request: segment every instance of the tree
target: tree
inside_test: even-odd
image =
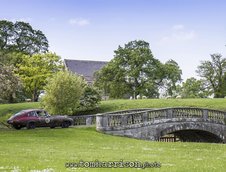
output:
[[[110,62],[99,71],[95,73],[95,81],[94,85],[104,92],[104,96],[110,95],[108,96],[116,98],[121,98],[124,96],[125,92],[129,91],[129,87],[126,82],[124,76],[124,71],[116,66],[119,65],[113,60]],[[113,71],[115,72],[112,72]]]
[[[77,110],[79,106],[80,102],[80,99],[84,91],[84,87],[86,84],[82,78],[70,72],[66,71],[60,71],[51,78],[45,88],[47,94],[43,97],[42,102],[42,106],[52,114],[74,114]]]
[[[190,78],[188,78],[184,83],[183,81],[181,91],[181,96],[184,98],[204,98],[208,96],[209,94],[208,90],[206,89],[203,81],[201,80],[199,80],[193,77]]]
[[[22,62],[22,58],[24,54],[25,53],[17,52],[11,52],[5,53],[1,51],[0,52],[0,60],[3,65],[10,66],[12,65],[13,66],[16,68],[18,64],[20,64]]]
[[[226,71],[226,58],[222,58],[222,55],[220,54],[212,54],[211,57],[211,61],[202,61],[200,66],[198,66],[197,72],[200,77],[205,81],[206,87],[208,87],[211,92],[213,93],[215,98],[221,98],[225,96],[226,95],[225,93],[224,78]]]
[[[47,38],[45,36],[40,30],[34,30],[30,24],[20,21],[15,22],[15,23],[5,20],[0,20],[0,49],[3,53],[20,52],[31,55],[37,53],[44,53],[48,51],[48,47],[49,47]]]
[[[26,87],[27,94],[33,95],[33,100],[37,100],[38,90],[42,88],[44,84],[44,81],[49,74],[51,70],[54,72],[54,66],[50,64],[55,60],[52,57],[52,62],[47,60],[42,63],[39,58],[39,62],[35,61],[33,55],[35,54],[42,53],[42,54],[47,52],[49,47],[47,38],[45,36],[40,30],[36,30],[32,28],[32,26],[28,23],[18,21],[14,23],[10,21],[4,20],[0,20],[0,61],[4,67],[11,66],[15,68],[20,68],[17,72],[20,76],[23,81],[23,83]],[[41,70],[37,70],[39,65]],[[48,69],[43,69],[46,67]],[[11,77],[13,82],[13,77]],[[34,67],[34,70],[31,68]],[[43,63],[47,62],[47,64]]]
[[[131,96],[136,97],[136,95],[144,95],[148,97],[153,97],[155,98],[159,96],[158,90],[163,84],[164,79],[169,80],[169,85],[174,85],[180,77],[181,72],[176,62],[174,61],[170,61],[166,64],[167,70],[165,69],[165,65],[160,62],[159,60],[154,58],[150,49],[149,43],[141,40],[136,40],[128,43],[123,47],[119,46],[117,50],[114,51],[115,54],[113,59],[104,67],[100,71],[96,73],[96,80],[95,84],[100,88],[105,90],[104,92],[108,91],[111,97],[116,98],[123,98],[124,96],[128,97]],[[176,77],[172,76],[176,73]],[[170,69],[175,69],[171,72]]]
[[[167,92],[167,93],[169,96],[173,96],[173,94],[176,90],[176,84],[182,80],[181,75],[182,75],[182,71],[176,61],[175,61],[171,59],[172,60],[167,61],[164,65],[163,69],[162,70],[164,71],[165,75],[163,78],[164,78],[164,84],[166,88]]]
[[[4,20],[1,20],[0,23],[0,49],[1,51],[5,50],[5,51],[13,47],[13,44],[15,44],[14,31],[14,26],[13,22],[8,21]]]
[[[158,60],[154,59],[151,51],[149,47],[149,43],[139,40],[140,41],[132,41],[128,43],[123,47],[119,46],[117,50],[113,51],[115,52],[114,59],[109,62],[108,65],[103,68],[99,74],[99,79],[105,80],[108,84],[110,89],[110,93],[112,97],[119,98],[126,94],[135,95],[141,94],[146,92],[144,87],[145,83],[149,82],[150,75],[155,75],[152,73],[156,68],[156,63],[159,63]]]
[[[43,89],[46,84],[47,80],[47,78],[52,77],[52,75],[62,69],[62,64],[60,60],[60,57],[55,54],[51,53],[48,53],[44,54],[37,54],[30,56],[25,54],[22,58],[22,62],[18,66],[18,73],[29,96],[31,96],[33,101],[37,101],[38,99],[38,95],[39,91]]]
[[[13,71],[14,71],[14,67],[12,66],[5,66],[1,64],[0,65],[0,102],[5,103],[12,103],[16,102],[16,100],[18,92],[22,89],[22,85],[20,80],[18,76],[15,75]]]

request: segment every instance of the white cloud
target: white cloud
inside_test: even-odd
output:
[[[75,19],[70,19],[69,22],[69,24],[73,25],[82,26],[89,25],[90,24],[89,20],[80,18],[73,18]]]
[[[161,38],[159,42],[159,44],[174,43],[179,43],[187,41],[191,41],[191,40],[195,39],[196,35],[195,31],[193,30],[188,30],[183,26],[185,25],[174,25],[170,30],[170,32],[166,35]]]

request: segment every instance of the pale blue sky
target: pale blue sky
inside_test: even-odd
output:
[[[51,51],[55,52],[63,58],[73,59],[96,60],[101,60],[108,61],[113,58],[114,52],[118,47],[118,45],[123,45],[128,42],[137,39],[141,39],[150,43],[150,47],[155,57],[164,63],[169,59],[175,59],[183,70],[183,78],[191,77],[196,75],[195,71],[201,60],[205,60],[210,59],[210,54],[215,53],[221,53],[225,58],[226,52],[226,0],[60,0],[0,0],[0,19],[5,19],[14,21],[21,20],[28,22],[36,29],[42,30],[49,41]]]

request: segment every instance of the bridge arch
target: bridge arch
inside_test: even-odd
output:
[[[186,122],[188,123],[181,123],[175,124],[161,130],[158,130],[157,137],[160,138],[166,136],[164,135],[172,134],[176,137],[179,138],[180,141],[191,142],[204,142],[219,143],[223,143],[224,141],[224,128],[219,128],[219,126],[214,126],[212,123],[211,125],[203,123],[201,124],[197,124]]]

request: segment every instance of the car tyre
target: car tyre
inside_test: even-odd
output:
[[[57,126],[53,125],[49,127],[51,128],[52,129],[53,129]]]
[[[19,125],[13,125],[13,129],[14,128],[18,130],[20,130],[22,127]]]
[[[29,122],[26,127],[28,128],[26,129],[35,129],[35,127],[36,127],[34,122]]]
[[[70,126],[70,122],[66,121],[63,121],[62,126],[61,124],[62,128],[68,128]]]

